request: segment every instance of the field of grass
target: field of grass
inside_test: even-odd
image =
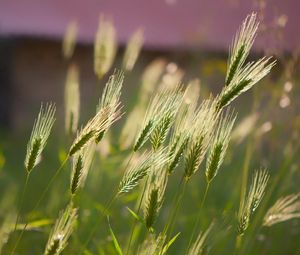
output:
[[[277,56],[270,59],[253,56],[248,57],[256,32],[256,17],[253,13],[245,21],[236,35],[228,62],[223,59],[208,59],[200,65],[199,80],[183,77],[183,71],[175,63],[162,59],[156,59],[147,66],[142,76],[135,75],[135,63],[143,42],[142,31],[137,31],[128,45],[121,68],[112,69],[116,48],[114,29],[109,21],[102,21],[95,44],[95,73],[101,82],[106,84],[104,92],[89,100],[94,110],[80,109],[80,92],[84,87],[79,86],[77,66],[72,63],[74,40],[74,24],[69,29],[64,42],[64,55],[69,65],[65,93],[65,109],[57,109],[64,117],[55,117],[54,106],[43,103],[43,110],[38,118],[38,111],[32,114],[31,125],[37,117],[36,128],[30,139],[31,130],[23,130],[16,134],[3,129],[0,134],[0,254],[157,254],[300,254],[299,238],[300,234],[299,144],[300,124],[298,99],[299,95],[297,71],[299,64],[296,54],[285,58]],[[132,80],[137,80],[140,85],[137,91],[129,93],[126,89]],[[214,79],[223,86],[215,86],[208,83]],[[95,111],[90,117],[86,114]],[[277,62],[273,68],[275,58]]]

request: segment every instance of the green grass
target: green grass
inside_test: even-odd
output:
[[[150,128],[141,126],[137,130],[147,130],[143,147],[137,146],[134,153],[134,139],[130,148],[124,149],[119,143],[119,138],[128,113],[123,114],[121,122],[112,128],[105,127],[105,134],[98,146],[84,186],[77,189],[75,196],[71,196],[70,185],[72,162],[68,155],[72,144],[77,135],[64,134],[64,118],[58,118],[43,153],[41,162],[37,164],[30,175],[22,207],[18,206],[26,175],[24,164],[26,145],[30,135],[30,125],[19,133],[0,132],[0,163],[0,236],[7,236],[8,242],[3,244],[1,254],[10,254],[16,247],[15,254],[42,254],[59,212],[69,206],[78,208],[78,219],[73,232],[63,224],[53,231],[55,248],[60,245],[58,237],[71,235],[62,254],[140,254],[151,247],[151,238],[158,237],[160,233],[166,233],[166,238],[157,251],[148,254],[162,254],[168,246],[167,254],[185,254],[190,243],[194,242],[200,231],[205,232],[213,222],[213,226],[199,254],[283,254],[300,254],[300,246],[298,242],[300,231],[300,219],[294,219],[268,227],[262,226],[263,218],[268,209],[280,197],[299,191],[299,137],[300,123],[298,113],[299,89],[295,86],[291,92],[283,92],[282,85],[286,80],[285,72],[280,72],[271,79],[264,79],[259,86],[238,97],[231,105],[236,109],[237,117],[234,129],[241,123],[242,119],[254,113],[258,114],[258,118],[254,126],[242,140],[234,138],[230,141],[223,163],[214,162],[213,167],[220,167],[206,191],[207,181],[205,171],[208,150],[217,133],[216,128],[220,118],[217,114],[219,97],[202,106],[200,102],[208,96],[209,86],[202,84],[200,100],[197,105],[196,118],[187,118],[187,124],[179,125],[188,139],[178,166],[167,177],[167,187],[162,180],[161,171],[168,170],[169,159],[161,151],[164,147],[167,156],[172,146],[170,137],[176,133],[177,118],[183,94],[177,86],[174,92],[167,94],[169,107],[163,107],[166,100],[164,92],[159,92],[160,88],[154,90],[158,99],[150,109],[155,109],[147,114],[146,120],[136,119],[137,124],[146,125],[149,121],[148,117],[158,120],[153,122],[158,128]],[[250,218],[249,226],[239,238],[237,232],[238,220],[237,216],[241,198],[248,191],[254,170],[266,166],[271,176],[261,203]],[[119,88],[115,94],[112,81],[109,95],[103,99],[110,108],[111,115],[117,110],[119,101]],[[135,102],[139,107],[148,102],[140,101],[142,90],[137,94],[137,100],[131,100],[135,95],[130,95],[125,100],[121,98],[127,112],[132,111]],[[88,141],[94,143],[100,130],[98,126],[89,125]],[[146,163],[131,167],[137,156],[146,150],[149,152]],[[200,168],[194,169],[187,180],[183,178],[186,166],[195,162],[200,163]],[[283,94],[290,97],[292,104],[286,108],[281,108],[278,103]],[[123,194],[118,194],[118,186],[124,177],[128,186]],[[40,204],[36,205],[52,177],[57,175]],[[242,66],[234,64],[234,70],[230,72],[230,80],[237,79],[234,72],[241,71]],[[216,61],[227,63],[224,59],[212,60],[208,58],[206,68],[211,64],[214,71]],[[200,136],[209,146],[203,146],[202,140],[195,150],[190,150]],[[109,153],[105,156],[100,153],[101,147],[108,143]],[[95,116],[86,116],[86,112],[95,112],[89,109],[82,112],[81,119],[91,119]],[[15,217],[19,212],[20,218],[16,231],[13,231]],[[125,73],[125,82],[123,89],[127,86],[126,75],[141,79],[132,72]],[[202,72],[203,81],[209,80],[211,75]],[[272,125],[270,130],[262,129],[269,121]],[[96,102],[99,96],[96,92],[90,102]],[[79,170],[84,169],[84,155]],[[226,88],[235,87],[229,81]],[[81,126],[92,122],[81,121]],[[299,78],[295,76],[293,81],[295,85]],[[6,219],[10,220],[8,225],[3,225]],[[222,157],[214,157],[217,162]],[[155,131],[155,137],[149,134]],[[220,85],[218,92],[223,91]],[[203,151],[207,156],[202,158]],[[32,121],[36,114],[32,113]],[[226,75],[226,69],[221,75]],[[25,230],[23,224],[28,224]],[[174,95],[174,102],[170,95]]]

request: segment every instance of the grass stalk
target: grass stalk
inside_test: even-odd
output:
[[[20,216],[24,201],[24,199],[27,189],[30,173],[31,172],[26,172],[26,177],[25,181],[21,195],[21,196],[18,207],[18,211],[16,220],[14,228],[13,233],[15,232],[19,221]]]
[[[186,253],[187,255],[190,248],[195,234],[199,224],[201,216],[202,209],[204,205],[208,192],[210,186],[210,182],[207,182],[204,194],[200,205],[199,212],[197,217],[196,222],[193,228],[191,236],[187,247]]]
[[[43,190],[42,194],[37,202],[33,208],[32,211],[35,211],[38,207],[44,198],[52,184],[59,174],[68,160],[69,158],[70,157],[66,157],[66,158],[60,166],[55,172],[55,173],[48,183],[45,189]],[[26,222],[12,250],[11,255],[13,255],[19,243],[22,238],[23,234],[26,229],[28,225],[28,222]]]
[[[175,199],[174,199],[172,208],[170,214],[171,217],[170,217],[165,229],[164,228],[163,234],[166,235],[166,243],[168,243],[173,232],[175,223],[175,219],[176,217],[182,202],[182,198],[184,197],[185,192],[188,181],[188,179],[185,179],[184,176],[183,176],[180,182],[180,183],[177,194],[175,195]],[[160,255],[161,255],[163,250],[161,250]]]
[[[253,138],[251,137],[250,136],[246,147],[245,156],[243,167],[242,175],[241,178],[241,182],[240,201],[242,201],[245,196],[247,187],[249,172],[251,156],[253,152]]]
[[[266,193],[264,198],[264,202],[260,207],[253,221],[249,230],[248,236],[251,237],[251,236],[255,236],[260,226],[260,223],[265,213],[270,200],[274,194],[275,188],[279,189],[278,185],[279,181],[280,183],[284,183],[285,176],[289,173],[288,169],[295,159],[299,154],[299,150],[300,146],[298,145],[295,149],[293,154],[289,157],[285,159],[280,168],[278,172],[273,179]],[[241,247],[241,253],[242,251],[245,255],[247,250],[253,242],[253,238],[247,238],[243,243]]]
[[[243,236],[241,235],[237,235],[235,245],[236,250],[240,250],[241,246],[242,246]]]
[[[86,247],[87,247],[93,236],[98,227],[98,226],[102,221],[104,217],[108,212],[114,203],[118,196],[117,192],[115,192],[113,196],[111,198],[106,204],[104,208],[104,210],[102,214],[101,213],[101,217],[97,218],[98,220],[94,225],[94,226],[85,242],[83,244],[81,249],[81,253],[83,252]]]
[[[124,254],[128,255],[130,250],[131,245],[134,232],[137,222],[137,221],[134,217],[131,228],[130,235],[126,251],[126,253]],[[149,176],[148,175],[144,184],[143,190],[139,201],[137,212],[138,215],[139,213],[139,212],[141,209],[142,204],[143,200],[146,190],[147,183],[149,178]]]
[[[102,216],[102,217],[98,218],[99,220],[100,221],[96,222],[94,227],[90,233],[88,237],[82,246],[82,248],[81,252],[85,249],[91,240],[98,226],[101,222],[103,220],[103,216],[108,213],[109,209],[110,209],[117,198],[118,196],[118,192],[116,191],[110,200],[109,199],[104,208],[104,210]],[[126,171],[128,167],[129,166],[134,154],[134,151],[131,151],[131,154],[129,158],[127,164],[126,162],[125,171]]]

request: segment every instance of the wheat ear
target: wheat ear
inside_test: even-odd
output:
[[[268,226],[269,227],[274,225],[275,224],[286,221],[291,219],[300,218],[300,193],[296,193],[298,194],[293,194],[283,197],[279,198],[273,206],[269,209],[264,217],[263,224],[264,226]]]
[[[144,41],[144,33],[143,29],[139,28],[138,30],[134,32],[132,36],[130,38],[127,44],[124,55],[123,60],[122,67],[123,65],[124,70],[129,71],[131,71],[133,68],[137,60],[143,45]]]
[[[30,139],[27,145],[27,151],[25,159],[25,167],[28,173],[30,173],[34,167],[38,164],[41,154],[45,147],[55,121],[54,117],[56,108],[54,104],[50,103],[44,107],[41,105],[40,111],[36,120],[34,124]]]
[[[79,70],[77,66],[75,65],[71,65],[68,69],[65,87],[65,129],[67,134],[74,133],[75,133],[78,127],[79,118],[80,104],[80,100],[79,79]]]
[[[116,31],[114,26],[111,20],[104,17],[100,16],[98,29],[96,35],[94,45],[94,71],[98,78],[98,79],[102,79],[105,74],[109,71],[114,61],[117,49],[117,40]]]
[[[77,217],[77,209],[73,208],[69,205],[66,210],[60,213],[59,217],[56,222],[53,229],[50,234],[44,253],[44,255],[57,255],[61,253],[66,246],[69,238],[73,231],[74,227]]]

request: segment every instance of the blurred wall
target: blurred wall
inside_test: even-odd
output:
[[[61,38],[68,23],[74,19],[80,23],[80,41],[92,42],[97,27],[99,14],[103,13],[112,17],[118,30],[120,42],[124,43],[132,32],[139,26],[144,27],[146,36],[146,46],[163,48],[176,47],[197,47],[201,46],[205,47],[227,49],[233,34],[246,15],[252,11],[259,11],[262,15],[269,28],[266,32],[267,39],[260,37],[255,46],[261,49],[265,46],[265,39],[270,44],[278,44],[279,37],[272,32],[277,25],[285,27],[281,39],[283,48],[291,50],[298,46],[300,42],[300,34],[297,27],[300,21],[300,0],[147,0],[39,0],[0,0],[0,34],[4,35],[11,34],[16,35],[41,36]]]

